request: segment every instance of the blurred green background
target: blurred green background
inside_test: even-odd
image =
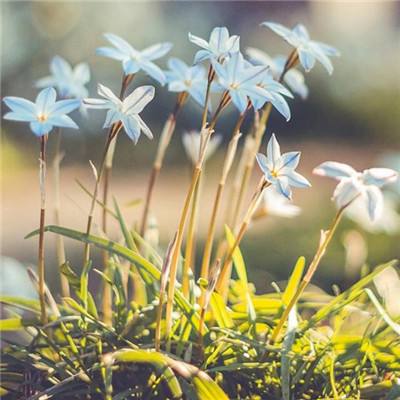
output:
[[[90,63],[92,74],[90,93],[94,98],[97,81],[118,91],[122,69],[118,62],[96,56],[95,48],[106,43],[101,33],[112,32],[123,37],[139,49],[160,41],[174,42],[172,52],[158,63],[164,69],[168,56],[177,56],[190,63],[197,48],[187,40],[188,31],[207,39],[213,26],[227,26],[232,34],[240,34],[242,51],[248,46],[257,47],[272,55],[289,53],[290,47],[273,33],[258,25],[267,19],[290,26],[300,22],[307,26],[312,38],[332,45],[340,50],[342,57],[333,60],[335,71],[331,77],[318,65],[305,77],[310,90],[309,99],[290,101],[293,119],[287,124],[275,111],[267,128],[267,136],[276,131],[284,151],[295,149],[303,151],[301,170],[313,183],[313,189],[295,192],[294,200],[304,211],[295,219],[270,218],[256,223],[244,241],[242,249],[252,277],[260,291],[270,290],[271,280],[285,280],[297,257],[304,254],[310,260],[317,245],[320,228],[327,227],[335,211],[330,199],[334,183],[311,176],[313,166],[327,159],[347,162],[360,169],[383,163],[382,158],[389,154],[398,159],[400,148],[400,1],[359,2],[185,2],[181,1],[147,2],[2,2],[1,94],[34,98],[37,92],[32,82],[48,74],[48,62],[57,53],[73,64],[83,61]],[[24,235],[37,227],[39,199],[37,175],[38,142],[25,125],[2,121],[2,255],[17,259],[25,265],[35,265],[36,242],[23,239]],[[66,154],[63,162],[61,195],[64,225],[83,230],[90,199],[79,189],[74,180],[78,178],[89,186],[93,184],[88,159],[98,162],[106,133],[101,128],[105,116],[100,112],[89,112],[89,119],[74,115],[82,130],[64,132],[62,146]],[[329,290],[335,282],[343,288],[356,279],[364,261],[371,265],[400,256],[399,234],[369,233],[351,221],[345,220],[315,279],[315,283]],[[156,192],[153,212],[159,223],[160,245],[165,246],[176,228],[178,215],[187,188],[190,169],[180,138],[182,131],[199,127],[201,110],[191,102],[180,118]],[[132,199],[142,198],[157,142],[142,137],[136,147],[122,134],[117,146],[111,193],[124,205]],[[158,139],[163,124],[175,101],[175,95],[156,85],[156,98],[142,115]],[[200,241],[206,227],[224,153],[221,149],[208,164],[200,217]],[[48,279],[56,287],[54,238],[47,239]],[[227,139],[236,118],[235,109],[226,112],[217,128]],[[82,249],[67,241],[68,257],[79,266]],[[124,206],[124,214],[131,221],[138,219],[141,209]],[[49,175],[49,210],[53,198],[51,169]],[[135,81],[135,86],[151,80],[142,74]],[[49,158],[53,153],[54,141],[49,141]],[[246,121],[242,131],[246,132],[250,121]]]

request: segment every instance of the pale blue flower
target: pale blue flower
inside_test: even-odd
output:
[[[227,27],[215,27],[212,31],[208,42],[205,40],[190,33],[188,35],[190,41],[203,49],[197,52],[194,59],[194,63],[198,63],[207,60],[207,59],[221,62],[235,53],[239,52],[239,45],[240,37],[236,35],[230,36]]]
[[[266,65],[270,67],[270,70],[274,79],[278,81],[283,73],[286,62],[286,57],[282,55],[279,55],[272,58],[266,53],[260,50],[255,48],[250,47],[246,49],[246,53],[250,61],[255,65]],[[305,83],[305,79],[303,74],[299,71],[293,68],[285,73],[283,80],[287,85],[292,92],[299,95],[303,99],[307,98],[309,90]]]
[[[265,179],[281,194],[290,200],[292,192],[290,186],[301,188],[311,187],[311,185],[307,179],[295,171],[299,163],[301,152],[289,152],[281,155],[279,143],[273,133],[267,145],[267,154],[266,156],[260,153],[257,154],[257,160],[260,167],[265,176]]]
[[[290,111],[288,106],[281,93],[291,96],[290,92],[280,84],[272,79],[268,71],[268,66],[252,66],[249,62],[245,61],[241,53],[237,52],[232,55],[229,59],[222,64],[213,60],[213,66],[218,77],[218,81],[216,86],[229,92],[230,97],[233,103],[242,114],[248,106],[250,101],[252,105],[256,110],[262,107],[267,102],[271,102],[288,120],[290,117]]]
[[[25,122],[29,122],[31,129],[36,136],[42,136],[47,134],[52,130],[54,126],[59,127],[78,129],[77,125],[67,114],[78,108],[81,104],[80,100],[72,99],[56,101],[56,90],[53,88],[45,88],[37,95],[35,103],[23,98],[8,96],[3,98],[4,103],[12,110],[3,116],[4,119]]]
[[[187,92],[198,103],[203,106],[205,102],[205,96],[207,85],[206,70],[201,66],[196,65],[192,66],[188,66],[185,62],[177,58],[172,58],[168,60],[168,65],[169,71],[165,72],[168,85],[168,90],[174,92]]]
[[[304,25],[300,24],[297,25],[291,30],[280,24],[271,22],[263,22],[261,25],[269,28],[282,37],[297,50],[299,58],[301,64],[308,73],[314,66],[316,61],[319,61],[328,72],[331,75],[333,71],[333,66],[329,58],[332,56],[339,56],[340,54],[338,50],[326,44],[316,41],[311,40],[307,30]]]
[[[339,208],[346,207],[357,198],[362,198],[370,219],[374,220],[381,215],[383,207],[383,196],[380,188],[385,185],[396,181],[398,177],[398,173],[392,169],[386,168],[373,168],[358,172],[349,165],[331,161],[322,163],[312,171],[317,175],[330,177],[340,181],[334,191],[333,198]]]
[[[126,41],[115,34],[107,33],[103,36],[115,47],[103,47],[97,48],[96,53],[99,55],[111,58],[122,62],[123,69],[126,75],[134,74],[142,70],[161,84],[164,85],[166,80],[164,72],[153,62],[167,54],[173,46],[171,43],[167,42],[155,44],[141,51],[135,49]]]
[[[88,96],[88,91],[85,86],[90,80],[90,70],[87,63],[79,63],[73,68],[66,60],[59,56],[52,57],[50,64],[50,69],[51,75],[40,79],[36,81],[35,86],[41,88],[50,87],[54,87],[57,89],[60,96],[66,98],[74,98],[81,99]]]
[[[153,138],[152,132],[139,115],[147,104],[154,98],[155,90],[154,86],[142,86],[137,88],[122,101],[108,88],[100,84],[98,86],[98,94],[104,99],[96,99],[88,98],[83,100],[84,105],[88,106],[88,108],[101,109],[106,109],[108,110],[103,128],[107,128],[115,123],[120,121],[130,139],[136,144],[142,132],[151,139]]]
[[[188,157],[194,166],[198,161],[200,152],[201,138],[201,133],[194,130],[182,133],[182,140],[183,146]],[[209,140],[207,147],[205,156],[204,161],[206,161],[215,153],[222,141],[223,135],[214,133]]]

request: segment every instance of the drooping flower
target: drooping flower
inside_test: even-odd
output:
[[[103,128],[107,128],[120,120],[128,136],[136,144],[142,131],[148,138],[152,139],[153,135],[150,129],[139,115],[147,104],[154,98],[155,90],[154,86],[142,86],[137,88],[122,101],[106,86],[98,84],[98,94],[104,99],[99,99],[87,98],[82,101],[88,108],[101,109],[106,109],[108,110]]]
[[[257,154],[257,160],[260,167],[265,176],[265,178],[272,186],[276,188],[277,192],[281,194],[290,200],[292,195],[291,186],[301,188],[311,187],[311,185],[307,179],[295,171],[299,163],[301,152],[289,152],[281,155],[279,143],[273,133],[267,145],[267,152],[266,156],[260,153]]]
[[[47,134],[55,127],[63,127],[67,128],[78,129],[78,126],[67,114],[78,108],[81,104],[80,100],[75,99],[71,99],[56,101],[57,94],[55,88],[44,88],[37,96],[34,103],[24,98],[9,96],[3,98],[4,103],[12,110],[3,116],[4,119],[25,122],[29,122],[31,129],[36,136],[42,136]]]
[[[292,218],[298,216],[301,212],[301,208],[293,204],[284,196],[280,193],[278,193],[274,187],[270,187],[265,189],[263,195],[263,200],[259,214],[278,217],[288,218]]]
[[[275,80],[279,80],[284,69],[286,61],[286,57],[282,55],[277,56],[272,58],[266,53],[260,50],[255,48],[250,47],[246,49],[246,53],[250,61],[255,65],[265,65],[269,66],[273,77]],[[293,68],[285,73],[283,80],[287,85],[292,92],[299,95],[303,99],[307,98],[308,94],[308,88],[305,83],[304,75],[299,71]]]
[[[90,71],[88,63],[80,63],[73,67],[63,58],[59,56],[54,56],[50,63],[50,69],[51,75],[40,79],[36,81],[35,85],[40,88],[51,87],[55,87],[61,97],[68,98],[74,98],[81,99],[88,96],[88,91],[85,86],[90,80]]]
[[[169,42],[159,43],[151,46],[140,51],[131,46],[129,43],[115,34],[107,33],[103,36],[115,47],[101,47],[96,49],[96,53],[99,55],[111,58],[122,62],[123,69],[126,75],[134,74],[142,70],[163,85],[164,85],[166,80],[164,72],[153,62],[167,54],[171,49],[173,45]]]
[[[191,162],[195,165],[197,163],[199,156],[201,140],[201,135],[198,131],[192,130],[183,133],[182,138],[182,142],[186,153]],[[222,141],[222,135],[214,133],[211,137],[208,143],[205,156],[205,161],[211,157],[215,152]]]
[[[239,52],[234,54],[223,64],[213,61],[213,66],[218,78],[215,88],[228,91],[231,99],[233,103],[242,114],[246,110],[250,101],[255,109],[259,109],[267,102],[277,103],[285,100],[280,93],[291,94],[282,85],[272,80],[268,72],[268,66],[254,66],[244,60],[243,55]],[[289,108],[279,104],[277,109],[283,112],[286,118],[290,117],[290,113]]]
[[[311,40],[308,32],[304,25],[298,24],[291,30],[280,24],[271,22],[263,22],[261,25],[269,28],[284,39],[297,50],[299,58],[301,64],[308,73],[314,66],[316,61],[319,61],[329,74],[332,74],[333,70],[333,66],[329,58],[330,57],[340,55],[339,51],[333,47],[321,42]]]
[[[212,31],[208,42],[205,40],[190,33],[188,35],[190,41],[203,49],[197,52],[194,59],[194,63],[198,63],[207,60],[207,59],[221,62],[235,53],[239,51],[239,45],[240,37],[236,35],[230,36],[227,27],[215,27]]]
[[[381,215],[383,207],[383,197],[381,187],[385,185],[396,181],[398,177],[398,173],[392,169],[386,168],[373,168],[358,172],[349,165],[337,162],[329,161],[323,163],[314,169],[313,173],[317,175],[330,177],[339,181],[333,195],[333,198],[339,208],[346,207],[359,197],[363,200],[364,204],[368,211],[369,219],[374,220]]]
[[[198,103],[203,106],[205,102],[205,96],[207,84],[207,81],[205,69],[201,66],[196,65],[192,66],[188,66],[185,62],[177,58],[172,58],[168,60],[169,70],[165,72],[169,90],[173,92],[187,92]]]

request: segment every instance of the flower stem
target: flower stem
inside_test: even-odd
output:
[[[93,222],[93,218],[95,207],[97,200],[99,188],[99,184],[103,175],[106,159],[110,145],[115,136],[118,134],[122,127],[122,123],[118,122],[113,125],[113,126],[107,138],[104,149],[100,164],[99,170],[97,172],[96,180],[91,203],[88,215],[86,231],[86,235],[90,235],[92,227]],[[85,242],[84,253],[84,266],[86,266],[90,259],[90,244]]]
[[[256,190],[254,194],[244,217],[241,223],[234,243],[229,249],[229,251],[224,261],[218,281],[216,285],[216,290],[224,295],[224,298],[228,287],[230,275],[230,267],[233,255],[235,251],[240,244],[246,232],[251,221],[253,215],[258,205],[264,189],[271,185],[269,184],[263,176],[260,181]]]
[[[45,294],[45,262],[44,255],[45,257],[44,240],[45,214],[46,206],[46,155],[47,135],[40,136],[40,156],[39,160],[40,164],[40,192],[41,196],[40,207],[40,224],[39,233],[38,256],[38,264],[39,286],[40,313],[42,326],[47,323],[47,316]]]
[[[162,132],[161,138],[159,142],[155,160],[154,161],[147,187],[146,195],[140,229],[140,234],[143,238],[147,227],[149,212],[153,196],[156,181],[162,167],[167,148],[168,148],[176,125],[176,119],[180,110],[185,104],[188,94],[185,92],[179,94],[174,110],[169,116],[166,121]]]
[[[211,84],[215,77],[215,72],[211,64],[210,63],[208,74],[208,78],[206,91],[205,98],[205,103],[202,116],[202,121],[201,125],[202,129],[206,125],[207,121],[208,107],[211,89]]]
[[[58,128],[56,143],[55,155],[53,161],[54,183],[55,198],[54,201],[54,214],[55,224],[59,226],[61,225],[60,208],[61,210],[60,201],[60,164],[62,160],[64,155],[62,154],[60,149],[61,145],[61,128]],[[63,237],[60,235],[56,235],[56,248],[57,260],[59,268],[66,262],[65,248],[64,243]],[[70,297],[70,292],[69,285],[67,277],[60,272],[61,293],[63,297]]]
[[[108,212],[107,214],[108,197],[112,168],[113,164],[113,160],[117,136],[115,135],[113,139],[110,141],[105,160],[103,179],[103,195],[102,226],[102,230],[104,234],[107,234],[108,227],[107,224]],[[103,300],[102,305],[103,319],[106,324],[110,325],[112,316],[111,304],[112,298],[112,289],[106,282],[103,287]],[[123,75],[121,85],[119,97],[121,101],[124,99],[127,90],[134,77],[133,73],[128,75]],[[104,271],[108,272],[109,254],[105,249],[102,253]],[[110,127],[108,134],[110,137],[113,127]]]
[[[256,127],[254,135],[254,145],[249,157],[245,166],[240,184],[238,185],[239,191],[236,190],[236,192],[230,203],[233,207],[233,213],[228,213],[233,216],[230,225],[235,226],[239,216],[244,197],[247,191],[254,165],[256,156],[259,151],[265,131],[272,109],[272,103],[267,103],[262,110],[261,115]],[[295,48],[288,56],[283,70],[278,80],[281,84],[286,74],[291,68],[295,67],[298,61],[298,54]],[[244,152],[242,156],[246,156]]]
[[[224,108],[229,104],[230,100],[228,92],[225,92],[222,96],[219,104],[209,125],[206,129],[204,134],[200,151],[199,158],[193,171],[191,182],[185,200],[182,210],[177,231],[176,246],[173,251],[169,277],[169,282],[166,309],[166,332],[170,332],[172,325],[173,297],[174,299],[175,286],[178,264],[181,246],[182,244],[184,231],[189,212],[190,207],[195,191],[199,179],[201,174],[208,144],[219,116]],[[170,346],[170,340],[167,341],[167,351]]]
[[[291,299],[288,305],[285,309],[269,340],[270,343],[274,343],[278,337],[279,334],[283,326],[286,321],[291,310],[296,304],[298,300],[303,293],[305,289],[310,282],[317,269],[322,258],[325,253],[328,246],[331,241],[343,215],[344,211],[349,204],[339,209],[334,218],[328,231],[325,231],[322,237],[322,239],[311,263],[308,268],[306,273],[295,293]]]
[[[190,215],[189,220],[189,224],[186,243],[184,263],[182,277],[182,291],[184,296],[188,299],[190,298],[190,276],[189,272],[191,269],[194,274],[194,268],[196,233],[197,222],[198,206],[201,195],[202,182],[201,175],[195,189],[194,198],[192,202],[192,206]]]
[[[206,279],[208,276],[209,267],[213,244],[216,224],[216,220],[221,202],[223,193],[228,175],[230,171],[237,149],[237,144],[240,137],[240,129],[245,117],[245,112],[240,114],[233,131],[232,137],[229,143],[225,157],[221,176],[216,193],[212,212],[208,230],[206,242],[203,255],[200,277]]]

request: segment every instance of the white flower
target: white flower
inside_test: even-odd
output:
[[[111,58],[122,62],[123,69],[126,75],[138,73],[136,72],[142,70],[163,85],[165,84],[165,76],[163,72],[153,61],[162,57],[170,51],[173,45],[169,42],[159,43],[140,51],[131,46],[128,42],[114,34],[108,33],[103,36],[115,47],[103,47],[97,48],[96,53],[99,55]]]
[[[174,92],[186,92],[196,100],[202,107],[205,102],[205,96],[207,85],[206,70],[201,66],[196,65],[194,66],[189,66],[181,60],[177,58],[170,58],[168,62],[169,71],[165,72],[168,85],[168,90]]]
[[[278,217],[291,218],[298,216],[301,212],[301,208],[297,206],[292,204],[286,197],[277,192],[274,187],[270,187],[264,190],[263,197],[263,201],[262,208],[266,215],[274,216]]]
[[[300,152],[288,152],[281,155],[279,143],[273,133],[272,136],[268,143],[266,156],[260,153],[257,154],[257,160],[260,167],[265,176],[265,179],[273,185],[278,192],[290,200],[292,192],[290,186],[301,188],[311,187],[311,185],[307,179],[295,171],[298,165],[300,158]]]
[[[142,86],[137,88],[128,96],[122,101],[108,88],[100,84],[98,86],[98,94],[105,99],[95,99],[89,98],[83,100],[83,103],[90,108],[101,109],[108,109],[106,119],[103,128],[109,127],[120,120],[127,134],[134,142],[136,144],[140,136],[141,130],[148,137],[151,139],[153,138],[152,132],[139,115],[147,104],[154,98],[155,90],[154,86]]]
[[[334,192],[333,198],[339,208],[346,207],[354,200],[358,197],[362,198],[364,205],[368,211],[369,219],[374,220],[381,215],[383,207],[383,196],[380,188],[385,185],[396,181],[398,177],[398,173],[392,169],[384,168],[373,168],[358,172],[350,166],[346,164],[329,161],[323,163],[315,168],[313,172],[317,175],[330,177],[340,181]]]
[[[260,50],[255,48],[250,47],[246,49],[246,53],[250,60],[254,65],[265,65],[269,66],[273,77],[275,80],[279,80],[280,77],[284,70],[285,65],[286,61],[286,57],[282,55],[279,55],[273,58],[266,53]],[[303,99],[307,98],[308,94],[308,88],[305,83],[305,79],[303,74],[299,71],[293,68],[285,73],[283,80],[292,91],[297,94]]]
[[[211,31],[209,42],[190,33],[188,35],[190,41],[203,49],[197,52],[194,59],[194,63],[198,63],[208,59],[220,62],[239,51],[239,42],[240,38],[237,35],[229,36],[229,30],[225,27],[216,27]]]
[[[307,30],[304,25],[298,24],[291,30],[280,24],[271,22],[263,22],[261,25],[269,28],[282,37],[297,50],[299,58],[301,64],[308,73],[314,66],[317,59],[331,75],[333,71],[333,66],[328,56],[339,56],[340,54],[335,48],[323,43],[311,40]]]
[[[57,89],[60,96],[65,98],[67,97],[81,99],[88,96],[88,91],[85,86],[90,80],[90,70],[87,63],[79,63],[73,68],[66,60],[59,56],[52,57],[50,64],[50,71],[52,75],[42,78],[36,81],[35,86],[41,88],[50,87],[54,87]]]
[[[183,133],[182,138],[182,142],[187,155],[190,160],[193,164],[197,163],[199,156],[201,139],[201,135],[198,131],[192,130]],[[222,141],[222,135],[217,134],[213,134],[210,139],[207,148],[205,156],[205,161],[211,157],[217,149]]]

